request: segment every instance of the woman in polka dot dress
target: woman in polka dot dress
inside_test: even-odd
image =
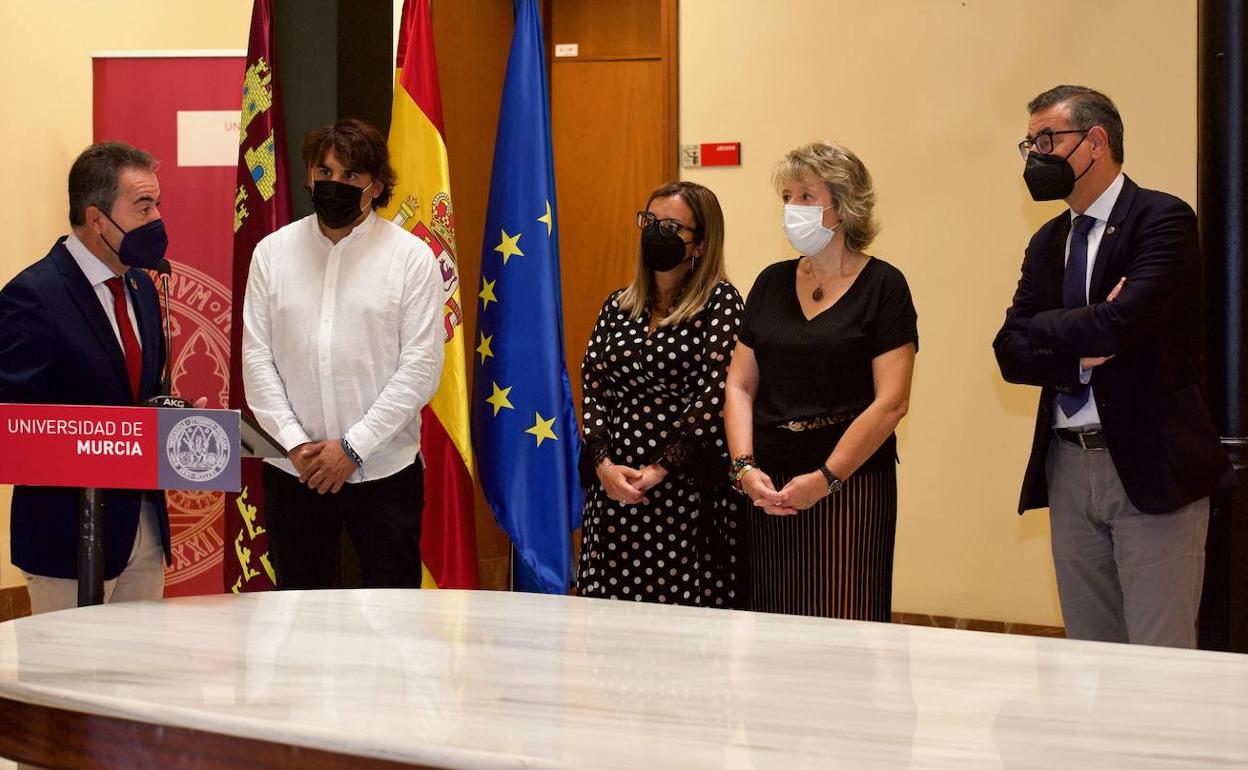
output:
[[[637,221],[641,232],[640,262],[633,283],[607,297],[592,334],[583,365],[583,427],[585,446],[580,473],[587,492],[577,587],[582,596],[722,607],[731,607],[734,591],[736,519],[739,501],[728,481],[728,460],[722,422],[725,377],[743,307],[739,292],[726,280],[723,265],[723,217],[718,201],[709,189],[689,182],[673,182],[655,190]]]

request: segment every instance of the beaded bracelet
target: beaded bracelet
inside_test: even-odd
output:
[[[756,467],[756,458],[751,454],[742,454],[733,459],[731,468],[731,472],[734,473],[742,467],[747,466]]]
[[[747,454],[739,456],[733,460],[729,473],[730,478],[734,486],[740,489],[743,477],[751,470],[757,469],[756,460],[752,454]]]
[[[347,439],[344,437],[340,439],[340,444],[344,452],[347,456],[358,468],[362,467],[362,460],[360,457],[351,446]]]

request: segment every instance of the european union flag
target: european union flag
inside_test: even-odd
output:
[[[580,526],[582,495],[577,474],[580,440],[564,354],[560,275],[548,90],[537,0],[514,0],[515,24],[501,106],[484,239],[476,343],[473,413],[473,441],[484,495],[513,544],[515,587],[549,593],[567,593],[572,575],[571,531]]]

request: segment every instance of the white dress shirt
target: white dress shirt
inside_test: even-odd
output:
[[[124,352],[124,346],[114,310],[114,297],[105,282],[116,276],[110,268],[91,252],[87,248],[72,232],[65,241],[65,246],[91,285],[94,292],[100,302],[109,321],[120,348]],[[136,339],[141,349],[143,342],[138,327],[135,311],[135,295],[127,280],[123,280],[126,291],[128,317]]]
[[[77,236],[71,232],[65,242],[65,246],[90,284],[107,317],[123,356],[125,350],[114,308],[114,297],[106,282],[117,275],[87,248]],[[140,509],[140,536],[135,540],[136,555],[141,540],[146,536],[150,544],[152,536],[159,543],[158,509],[151,493],[144,493]],[[121,285],[125,286],[127,314],[137,343],[142,351],[143,341],[135,313],[136,291],[124,277]],[[157,558],[156,572],[163,577],[163,550]],[[42,577],[44,582],[58,579]],[[150,567],[150,558],[146,562]]]
[[[1084,280],[1086,297],[1090,304],[1104,302],[1107,297],[1087,297],[1098,251],[1105,232],[1108,220],[1124,185],[1125,175],[1120,172],[1111,184],[1085,211],[1084,215],[1092,217],[1096,220],[1087,235],[1088,243],[1086,276]],[[1054,428],[1078,428],[1100,424],[1100,420],[1093,392],[1089,385],[1089,398],[1084,407],[1068,418],[1060,408],[1054,408]],[[1077,215],[1072,209],[1070,213],[1072,228],[1066,242],[1065,259],[1069,259],[1071,238],[1074,232],[1073,223]],[[1095,369],[1085,371],[1080,368],[1080,381],[1088,384]]]
[[[345,437],[364,463],[347,481],[351,483],[390,476],[415,462],[420,446],[420,412],[437,390],[443,362],[442,282],[434,254],[422,240],[372,213],[336,245],[321,232],[314,214],[292,223],[265,237],[255,248],[244,302],[242,355],[245,393],[257,420],[287,451],[305,442]],[[268,461],[297,476],[293,464],[284,458]]]

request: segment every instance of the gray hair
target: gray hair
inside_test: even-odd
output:
[[[1107,133],[1112,156],[1119,165],[1124,161],[1123,124],[1117,108],[1108,96],[1091,88],[1074,85],[1060,85],[1046,91],[1031,100],[1027,106],[1029,116],[1058,104],[1069,104],[1072,127],[1084,130],[1097,126],[1102,127]]]
[[[88,207],[93,206],[110,214],[119,192],[119,176],[122,169],[133,168],[154,171],[157,163],[149,153],[120,142],[105,142],[91,145],[78,156],[70,169],[68,181],[69,221],[71,226],[76,227],[85,224],[85,212]]]

